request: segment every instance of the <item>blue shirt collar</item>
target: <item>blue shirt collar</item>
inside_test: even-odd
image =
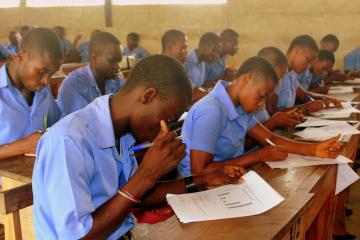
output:
[[[89,77],[90,85],[96,87],[97,87],[97,84],[94,76],[91,70],[91,67],[89,63],[85,68],[85,70],[87,74]]]
[[[189,53],[188,57],[189,61],[193,62],[194,63],[200,64],[201,62],[200,63],[197,55],[195,49],[194,49]]]
[[[236,119],[239,115],[238,113],[245,113],[240,105],[237,109],[235,107],[226,90],[226,89],[229,85],[229,83],[225,81],[221,80],[219,80],[210,94],[216,97],[218,100],[222,105],[229,119],[232,120]]]

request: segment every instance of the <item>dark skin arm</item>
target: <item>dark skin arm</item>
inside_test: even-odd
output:
[[[333,105],[338,108],[342,108],[341,102],[336,99],[328,97],[328,96],[320,94],[318,94],[308,91],[304,90],[302,87],[298,87],[296,93],[296,98],[303,102],[309,102],[309,99],[308,101],[307,96],[311,96],[313,99],[323,101],[325,105],[328,108],[332,102]],[[307,109],[311,112],[317,111],[322,109],[323,107],[322,103],[320,109],[320,104],[318,104],[318,110],[315,106],[314,109]],[[316,105],[314,104],[313,104],[314,106]]]

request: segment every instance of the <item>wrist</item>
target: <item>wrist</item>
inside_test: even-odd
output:
[[[139,168],[136,172],[130,179],[123,188],[130,192],[133,196],[139,199],[141,199],[144,194],[152,188],[153,188],[157,181],[155,180],[147,174],[139,167]]]
[[[196,188],[198,191],[202,191],[202,190],[206,189],[207,184],[206,177],[205,175],[197,175],[192,177]],[[186,181],[185,184],[186,186]]]

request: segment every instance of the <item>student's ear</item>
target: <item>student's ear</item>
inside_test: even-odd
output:
[[[146,105],[152,102],[155,98],[157,94],[157,90],[154,88],[146,88],[143,92],[143,93],[140,100],[142,104]]]
[[[243,82],[246,84],[250,83],[252,80],[252,74],[248,73],[246,74],[244,74],[243,77]]]
[[[20,62],[24,61],[26,53],[23,49],[19,49],[19,50],[16,55],[19,62]]]

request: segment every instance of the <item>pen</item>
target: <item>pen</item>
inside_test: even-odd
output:
[[[151,147],[152,146],[156,143],[152,142],[150,143],[143,143],[135,146],[129,149],[131,151],[136,151]],[[182,135],[175,137],[175,140],[181,140],[187,137],[187,135]]]
[[[314,102],[315,102],[314,97],[313,99],[310,95],[306,95],[306,97],[309,101]]]
[[[265,138],[265,141],[271,146],[275,147],[276,145],[271,141],[267,138]]]

